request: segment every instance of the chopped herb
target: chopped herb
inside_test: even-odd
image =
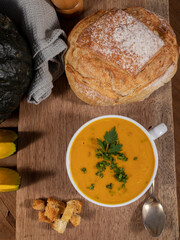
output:
[[[124,161],[127,161],[128,159],[123,153],[119,153],[117,158]]]
[[[86,168],[82,168],[81,171],[85,173],[86,173]]]
[[[111,182],[110,184],[106,185],[106,188],[111,189],[112,189],[113,185]]]
[[[139,157],[134,157],[133,160],[137,160],[138,158]]]
[[[115,163],[111,163],[110,168],[110,169],[117,168],[117,164]]]
[[[106,167],[110,165],[111,164],[106,161],[100,161],[102,162],[98,162],[96,165],[97,170],[98,168],[98,173],[97,171],[96,175],[101,177],[102,178],[103,177],[102,170],[103,172],[106,168]]]
[[[125,184],[126,183],[128,178],[127,173],[126,175],[124,169],[120,167],[121,168],[117,168],[113,171],[116,173],[114,176],[119,182],[123,182]]]
[[[88,189],[93,190],[94,188],[94,184],[90,184],[92,185],[89,187],[87,187]]]
[[[91,184],[90,189],[93,190],[94,188],[94,184]]]
[[[97,172],[96,175],[101,177],[102,179],[104,177],[103,173],[99,172]]]
[[[104,176],[102,172],[104,172],[105,171],[107,166],[110,166],[110,169],[114,171],[115,175],[114,176],[119,182],[123,182],[123,184],[125,184],[128,178],[128,177],[123,168],[118,168],[116,161],[114,157],[115,156],[117,156],[117,159],[124,161],[127,161],[128,159],[122,151],[122,149],[123,145],[119,143],[118,138],[118,134],[117,134],[115,126],[110,130],[111,131],[105,133],[103,141],[98,138],[97,139],[97,144],[99,145],[99,149],[96,149],[96,156],[98,159],[101,158],[104,160],[100,162],[99,161],[96,165],[97,170],[98,168],[98,172],[96,172],[96,175],[102,178]],[[106,187],[109,186],[108,184]]]

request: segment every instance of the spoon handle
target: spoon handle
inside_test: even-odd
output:
[[[154,196],[154,180],[151,186],[151,195]]]

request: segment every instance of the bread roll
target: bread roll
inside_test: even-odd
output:
[[[89,104],[96,105],[115,105],[143,100],[148,97],[151,93],[169,81],[175,75],[179,55],[179,51],[175,35],[173,30],[166,20],[158,15],[140,7],[128,8],[124,10],[116,9],[112,9],[107,11],[101,10],[93,15],[83,19],[72,30],[68,38],[68,42],[69,48],[65,56],[65,70],[71,88],[80,99]]]

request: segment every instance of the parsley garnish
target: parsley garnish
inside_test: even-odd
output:
[[[82,168],[81,171],[85,173],[86,173],[86,168]]]
[[[129,160],[128,159],[123,153],[120,153],[118,157],[118,159],[125,161]]]
[[[106,185],[106,188],[111,189],[112,189],[113,185],[111,182],[110,184]]]
[[[108,132],[106,132],[104,137],[105,141],[109,144],[114,143],[118,140],[118,136],[116,131],[115,126]]]
[[[96,156],[99,160],[99,158],[103,158],[103,161],[99,162],[96,165],[97,170],[98,168],[98,172],[96,172],[96,175],[101,177],[102,178],[104,176],[102,172],[105,171],[107,166],[110,166],[110,169],[114,171],[115,175],[114,176],[119,182],[123,182],[122,187],[125,187],[125,184],[128,178],[128,177],[123,168],[118,168],[114,156],[117,156],[117,159],[124,161],[127,161],[128,159],[122,151],[122,147],[123,145],[119,143],[118,138],[118,134],[117,134],[115,126],[110,130],[111,131],[105,133],[103,141],[97,138],[97,144],[98,144],[100,148],[96,149]],[[109,186],[108,184],[106,187]]]
[[[137,160],[138,158],[139,157],[134,157],[133,160]]]
[[[92,185],[88,188],[91,190],[95,189],[94,188],[94,184],[90,184]]]
[[[125,188],[125,183],[123,183],[122,186],[122,188]]]
[[[126,183],[128,178],[127,174],[125,174],[124,168],[120,167],[118,169],[117,167],[114,171],[116,174],[114,176],[119,182],[123,182],[125,184]]]
[[[102,172],[106,169],[106,167],[110,165],[111,164],[106,161],[100,161],[102,162],[98,162],[96,165],[97,170],[98,168],[98,172],[96,172],[96,175],[101,177],[102,178],[104,176]]]

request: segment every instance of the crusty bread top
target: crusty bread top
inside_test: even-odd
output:
[[[170,80],[176,72],[179,54],[179,50],[174,32],[168,22],[163,18],[158,15],[143,8],[137,7],[120,10],[115,9],[111,10],[101,10],[94,14],[81,20],[72,30],[68,38],[68,42],[69,48],[65,56],[65,68],[67,78],[72,89],[79,98],[88,104],[97,105],[104,105],[104,106],[143,100],[147,97],[154,91]],[[116,21],[112,22],[112,24],[106,23],[106,17],[112,19],[114,15],[119,19],[121,27],[116,27]],[[112,39],[113,31],[120,31],[120,29],[126,30],[118,33],[120,42],[115,42],[115,49],[113,46],[115,39]],[[135,28],[134,34],[136,41],[132,40],[132,35],[127,33]],[[128,24],[121,24],[124,23],[120,16],[124,16]],[[102,25],[102,30],[97,38],[93,37],[95,31],[97,36],[100,30]],[[140,49],[138,40],[142,45],[144,49]],[[146,47],[146,43],[152,47]],[[117,49],[119,52],[119,56],[117,56]],[[147,40],[148,36],[153,36]],[[145,36],[142,37],[142,31]],[[107,37],[105,35],[107,29]],[[116,40],[119,38],[116,35]],[[126,33],[123,37],[124,31]],[[143,26],[141,30],[140,26]]]
[[[108,61],[112,61],[124,70],[133,75],[138,74],[144,67],[151,58],[157,54],[157,53],[164,44],[163,40],[158,36],[153,33],[148,27],[126,12],[119,9],[113,9],[107,12],[106,12],[96,21],[88,27],[84,29],[78,37],[77,42],[80,47],[84,47],[90,49],[95,52],[104,56]]]

